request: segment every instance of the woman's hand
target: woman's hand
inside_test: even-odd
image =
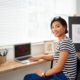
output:
[[[38,61],[40,58],[36,56],[33,56],[28,60],[33,61]]]
[[[39,59],[52,60],[53,60],[53,58],[52,54],[44,55],[43,53],[42,55],[32,56],[30,59],[30,61],[38,61]]]

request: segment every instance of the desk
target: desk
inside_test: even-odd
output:
[[[26,64],[25,62],[25,64],[15,61],[7,61],[3,64],[0,65],[0,73],[10,71],[22,68],[27,67],[38,64],[46,62],[48,62],[42,59],[38,60],[40,61],[31,62],[30,64]]]
[[[47,71],[49,68],[50,70],[50,67],[51,61],[47,61],[47,60],[40,59],[40,60],[33,62],[32,62],[29,64],[23,64],[19,62],[15,61],[7,60],[4,64],[0,65],[0,80],[23,80],[24,76],[30,73],[33,73],[37,70],[41,69]],[[45,66],[47,67],[44,67]]]
[[[46,71],[47,70],[50,68],[51,61],[47,61],[40,59],[39,61],[33,62],[30,64],[24,64],[14,61],[5,61],[7,62],[1,65],[0,66],[0,80],[23,80],[24,76],[27,74],[34,72],[39,69],[42,69]],[[47,67],[44,67],[45,66]]]

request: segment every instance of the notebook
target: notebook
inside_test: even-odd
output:
[[[25,44],[20,44],[14,45],[15,58],[15,60],[20,62],[23,63],[29,63],[30,62],[29,58],[31,57],[31,43],[23,43]]]

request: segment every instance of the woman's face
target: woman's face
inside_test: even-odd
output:
[[[56,22],[53,22],[52,27],[51,29],[54,34],[56,37],[60,37],[64,35],[65,33],[65,29],[62,24],[58,21],[54,21]]]

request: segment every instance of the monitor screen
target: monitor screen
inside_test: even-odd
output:
[[[31,44],[30,43],[26,43],[24,44],[20,44],[14,45],[14,50],[15,48],[14,52],[15,50],[15,58],[29,56],[27,55],[31,55]]]

